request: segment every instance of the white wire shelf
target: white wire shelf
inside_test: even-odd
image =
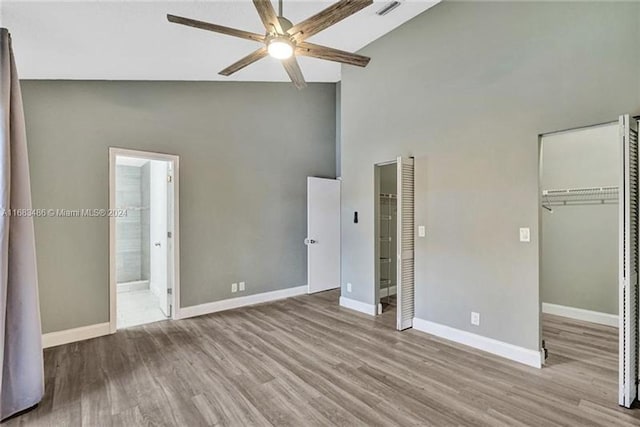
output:
[[[617,186],[610,186],[606,187],[592,187],[565,189],[550,189],[542,191],[542,207],[549,210],[550,206],[582,205],[585,204],[608,204],[617,203],[619,190]]]
[[[397,199],[397,195],[395,194],[393,194],[381,193],[380,196],[381,199],[386,199],[393,200]]]

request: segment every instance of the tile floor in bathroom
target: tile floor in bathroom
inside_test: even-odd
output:
[[[144,290],[137,290],[117,293],[117,328],[121,329],[167,319],[160,307],[157,297],[148,289]]]

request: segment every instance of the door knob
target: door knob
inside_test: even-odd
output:
[[[318,242],[312,239],[306,238],[304,241],[305,244],[308,245],[317,243]]]
[[[160,242],[156,242],[155,241],[154,246],[159,247],[161,246],[161,243]]]

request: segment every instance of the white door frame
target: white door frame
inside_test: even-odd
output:
[[[172,296],[173,302],[172,319],[180,319],[180,262],[179,215],[179,156],[175,155],[110,147],[109,152],[109,211],[116,210],[116,160],[117,156],[140,158],[150,160],[166,161],[172,163],[174,188],[173,195],[173,227],[172,231],[173,247],[173,282]],[[116,234],[116,217],[110,214],[109,219],[109,314],[110,333],[115,333],[117,329],[117,313]]]

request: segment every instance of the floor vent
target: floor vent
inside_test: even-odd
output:
[[[392,1],[386,5],[376,12],[377,15],[382,16],[389,14],[391,12],[401,5],[401,1]]]

